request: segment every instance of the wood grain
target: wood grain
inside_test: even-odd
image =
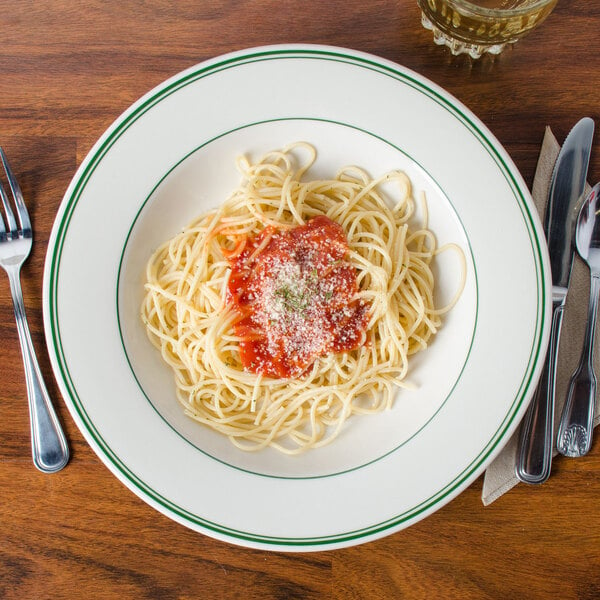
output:
[[[578,460],[556,459],[552,479],[538,488],[519,486],[485,509],[480,502],[481,480],[429,518],[404,531],[359,547],[325,552],[289,554],[245,549],[194,533],[151,509],[116,480],[91,450],[72,421],[53,380],[44,342],[41,293],[44,261],[53,220],[71,177],[99,135],[137,98],[168,77],[204,59],[233,50],[265,44],[295,42],[330,44],[371,52],[410,67],[447,89],[476,113],[505,146],[527,183],[531,185],[545,125],[550,124],[560,141],[580,116],[589,115],[600,125],[598,33],[600,29],[600,4],[586,0],[562,0],[546,23],[496,60],[471,61],[453,57],[432,43],[428,32],[421,28],[415,0],[341,0],[299,2],[288,0],[123,1],[7,0],[0,9],[0,140],[20,181],[32,215],[36,243],[21,276],[29,321],[44,373],[72,447],[71,464],[57,475],[43,475],[32,467],[23,371],[7,282],[0,285],[0,481],[0,598],[11,600],[99,598],[150,599],[362,599],[417,598],[593,600],[600,597],[600,443],[596,442],[589,456]],[[590,166],[590,180],[600,180],[600,145],[596,142]]]

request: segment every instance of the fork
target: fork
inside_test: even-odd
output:
[[[34,350],[26,318],[20,279],[21,266],[30,254],[33,239],[30,220],[19,185],[10,168],[4,152],[0,146],[0,160],[3,166],[17,212],[18,226],[9,199],[0,180],[0,192],[1,202],[4,209],[4,219],[0,213],[0,264],[8,275],[19,337],[25,370],[30,417],[33,462],[39,470],[48,473],[59,471],[66,465],[69,459],[69,451],[66,439],[55,412],[43,379]]]

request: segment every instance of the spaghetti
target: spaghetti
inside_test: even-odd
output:
[[[332,180],[303,181],[303,177],[316,158],[315,148],[302,142],[270,153],[254,164],[242,157],[238,162],[243,181],[223,205],[199,217],[180,233],[156,250],[148,263],[142,317],[150,338],[174,373],[177,397],[190,417],[228,436],[235,445],[247,451],[271,446],[290,455],[324,445],[336,437],[348,417],[391,408],[395,387],[406,387],[409,356],[425,348],[441,324],[441,317],[457,300],[442,308],[434,307],[432,259],[440,251],[426,221],[420,229],[412,229],[415,206],[409,177],[397,170],[373,180],[360,168],[346,167]],[[324,228],[315,239],[330,235],[336,249],[306,264],[304,256],[313,248],[308,236],[293,248],[286,240],[317,230]],[[332,301],[333,313],[349,317],[341,326],[324,327],[340,321],[316,311],[316,305],[326,305]],[[285,356],[287,363],[272,359],[251,364],[261,348],[264,356],[280,356],[272,348],[293,348]],[[304,356],[305,340],[318,333],[318,343],[310,355]],[[394,183],[397,199],[392,207],[382,188]],[[287,258],[274,263],[274,250],[290,246]],[[338,276],[338,283],[326,284],[328,273]],[[336,345],[335,340],[344,334],[351,343]],[[302,162],[297,157],[305,151],[310,156]],[[345,298],[332,295],[345,288]],[[248,287],[254,276],[259,284]],[[301,329],[291,329],[299,321]]]

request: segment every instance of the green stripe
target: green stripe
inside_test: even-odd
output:
[[[132,375],[142,393],[150,405],[161,419],[180,437],[197,450],[210,458],[231,468],[258,476],[277,479],[319,479],[343,474],[363,468],[386,457],[399,449],[415,437],[436,417],[452,394],[461,377],[468,360],[473,344],[478,311],[478,304],[476,308],[476,317],[467,354],[459,373],[446,398],[432,416],[412,435],[396,447],[382,455],[366,463],[341,471],[319,476],[280,476],[268,475],[242,468],[217,458],[193,443],[167,421],[153,403],[137,377],[126,348],[121,327],[121,319],[118,300],[122,270],[129,240],[136,223],[144,208],[162,182],[181,164],[197,151],[204,148],[213,142],[235,132],[254,126],[283,121],[309,121],[326,123],[353,129],[377,139],[393,148],[398,152],[410,158],[437,186],[440,190],[442,189],[435,179],[423,166],[401,149],[382,137],[359,127],[338,121],[303,117],[289,117],[251,123],[238,127],[212,138],[190,152],[180,160],[166,173],[160,178],[140,207],[131,225],[121,254],[115,291],[117,321],[123,350]],[[477,270],[469,241],[470,259],[474,267],[474,276],[477,288]],[[454,209],[454,215],[462,226],[462,220]],[[451,201],[447,198],[448,203],[454,208]],[[462,229],[468,239],[464,227]]]

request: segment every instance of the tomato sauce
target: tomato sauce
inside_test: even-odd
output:
[[[355,349],[364,343],[370,304],[355,298],[358,288],[355,269],[347,258],[348,245],[345,234],[340,225],[323,215],[315,217],[303,225],[288,229],[268,227],[256,236],[247,239],[242,252],[230,260],[231,270],[227,293],[227,302],[239,313],[233,329],[240,338],[240,358],[245,369],[251,372],[277,378],[297,377],[307,370],[319,356]]]

